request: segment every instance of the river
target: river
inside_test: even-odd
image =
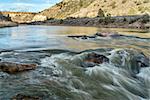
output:
[[[150,71],[149,59],[150,57],[150,30],[127,29],[105,28],[88,27],[58,26],[23,25],[18,27],[2,28],[0,30],[0,60],[3,61],[21,63],[34,63],[38,64],[38,68],[34,70],[12,74],[10,74],[0,71],[0,100],[8,100],[13,99],[13,97],[19,94],[26,96],[33,96],[38,98],[38,100],[149,100],[150,98],[150,77],[149,79]],[[110,59],[109,63],[104,63],[96,65],[93,67],[83,67],[82,65],[87,55],[94,52],[105,56]],[[121,34],[126,36],[115,38],[107,37],[92,39],[75,39],[66,37],[69,35],[92,35],[97,32],[108,32]],[[137,67],[138,65],[135,59],[139,59],[148,65],[141,68]]]

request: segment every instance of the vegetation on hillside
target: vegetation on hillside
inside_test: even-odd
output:
[[[92,17],[101,16],[105,15],[110,14],[113,16],[133,15],[137,15],[150,14],[150,0],[63,0],[63,1],[50,8],[47,9],[39,13],[48,16],[48,18],[56,18],[60,19],[70,17]],[[103,15],[102,13],[103,11]]]

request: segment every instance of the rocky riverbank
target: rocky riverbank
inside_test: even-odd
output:
[[[9,27],[18,26],[18,24],[10,21],[0,21],[0,28]]]
[[[103,17],[87,18],[74,18],[72,17],[64,19],[50,19],[46,21],[40,22],[36,22],[30,23],[28,24],[37,25],[59,25],[76,26],[93,26],[97,27],[112,28],[133,28],[146,29],[150,28],[150,23],[149,19],[150,19],[149,15],[145,14],[147,15],[135,16],[123,16],[109,17],[111,16]]]

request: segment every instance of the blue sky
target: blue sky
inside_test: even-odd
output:
[[[61,1],[62,0],[0,0],[0,11],[17,11],[32,12],[38,12],[46,8],[48,8],[53,5]]]

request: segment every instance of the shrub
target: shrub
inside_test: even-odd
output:
[[[142,17],[142,21],[140,22],[145,23],[146,23],[150,21],[150,16],[148,14],[144,14]]]
[[[104,19],[104,24],[113,23],[115,22],[115,19],[111,17],[111,14],[109,12],[106,17]]]
[[[70,19],[77,19],[74,17],[69,17],[65,18],[69,20]]]
[[[100,8],[98,12],[97,17],[104,17],[105,16],[104,11]]]
[[[142,4],[141,1],[135,1],[136,6],[137,5],[141,5]]]
[[[97,21],[100,23],[104,22],[103,21],[103,19],[101,18]]]
[[[148,0],[144,0],[143,3],[149,3],[150,1]]]
[[[64,21],[62,18],[60,21],[60,23],[61,25]]]
[[[126,22],[128,20],[125,18],[123,18],[123,22]]]
[[[81,2],[79,4],[81,8],[83,5],[83,1],[79,1]]]
[[[111,14],[109,13],[105,16],[110,17],[111,17]]]
[[[116,2],[114,2],[116,1],[112,2],[109,6],[113,8],[113,9],[116,8]]]
[[[54,18],[48,18],[48,20],[54,20]]]
[[[127,2],[127,0],[123,0],[122,3],[123,4]]]

